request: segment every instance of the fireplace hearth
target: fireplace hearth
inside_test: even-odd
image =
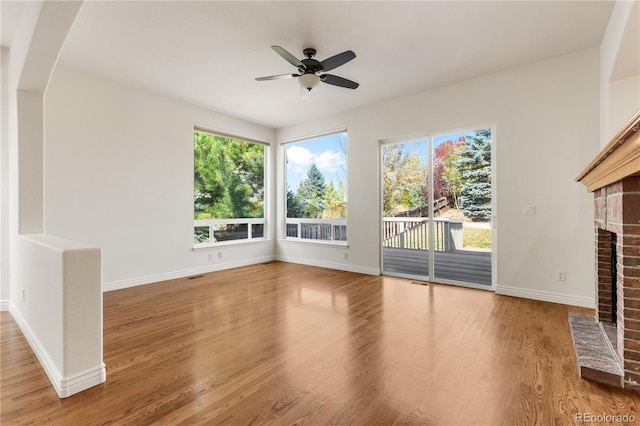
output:
[[[569,317],[580,376],[586,378],[640,392],[640,110],[578,177],[577,181],[582,182],[594,196],[596,313],[595,318],[573,315]]]
[[[612,323],[617,326],[617,297],[618,293],[617,288],[617,234],[611,233],[610,255],[609,260],[609,266],[611,270],[611,275],[612,281],[610,295],[611,293],[611,302],[610,306],[612,318]]]

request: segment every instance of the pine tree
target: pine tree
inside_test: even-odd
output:
[[[264,177],[264,149],[262,145],[200,132],[194,132],[194,219],[205,219],[250,218],[263,217]]]
[[[326,188],[325,180],[323,174],[317,167],[315,163],[313,163],[307,172],[307,176],[304,180],[300,182],[297,192],[298,199],[304,204],[305,214],[306,217],[316,218],[320,218],[324,209],[324,199]]]
[[[292,190],[287,190],[287,218],[299,218],[303,217],[305,211],[303,202],[302,204],[297,196]]]
[[[460,190],[459,204],[462,211],[473,219],[480,219],[489,220],[491,217],[491,129],[483,129],[481,130],[476,130],[473,135],[467,137],[457,159],[455,163],[461,173],[462,183]]]

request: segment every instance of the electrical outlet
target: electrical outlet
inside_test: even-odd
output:
[[[218,259],[220,259],[224,256],[222,256],[222,252],[220,251],[218,251],[217,254]]]
[[[348,257],[348,255],[346,251],[344,251],[343,254],[343,259],[347,259]]]
[[[557,281],[566,281],[566,272],[562,271],[558,271],[556,277]]]
[[[209,257],[208,255],[210,261],[214,260],[214,253],[209,253]]]
[[[523,215],[535,215],[536,213],[535,209],[535,205],[524,205],[522,209]]]

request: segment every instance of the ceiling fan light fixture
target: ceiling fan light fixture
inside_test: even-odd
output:
[[[308,91],[310,91],[317,86],[320,82],[320,77],[315,74],[311,73],[308,73],[304,74],[299,77],[299,81],[300,85]]]

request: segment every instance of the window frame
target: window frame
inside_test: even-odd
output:
[[[348,246],[348,183],[348,152],[349,148],[348,131],[345,127],[340,129],[334,130],[300,138],[283,141],[280,144],[282,161],[280,163],[282,167],[282,174],[283,190],[281,196],[283,196],[283,210],[282,229],[279,236],[281,241],[321,245],[327,245],[344,247]],[[345,133],[346,142],[345,159],[345,201],[347,204],[347,213],[346,217],[333,219],[311,218],[291,218],[287,216],[287,195],[288,189],[287,174],[287,147],[294,144],[307,142],[327,136]],[[344,240],[340,239],[331,239],[305,238],[300,235],[300,230],[303,223],[310,225],[327,224],[331,224],[331,236],[336,235],[335,226],[344,226],[346,235]],[[288,228],[293,225],[297,226],[299,236],[288,236]]]
[[[247,137],[195,123],[192,130],[192,150],[194,150],[193,140],[196,132],[203,133],[263,146],[263,197],[262,201],[263,213],[262,218],[239,218],[217,219],[195,219],[195,206],[192,202],[192,211],[193,225],[192,242],[194,251],[204,250],[216,247],[244,244],[250,244],[267,241],[271,240],[271,233],[268,225],[269,207],[269,171],[271,143],[268,141]],[[196,234],[195,229],[199,227],[209,227],[209,236],[212,236],[214,226],[227,224],[232,225],[243,224],[247,224],[248,232],[247,238],[231,240],[215,241],[208,241],[200,243],[195,242],[194,238]],[[253,225],[262,225],[262,237],[252,237],[252,229]],[[192,192],[195,188],[195,181],[192,181]],[[193,157],[195,151],[192,151],[192,161],[196,160]],[[195,169],[195,164],[191,164]]]

